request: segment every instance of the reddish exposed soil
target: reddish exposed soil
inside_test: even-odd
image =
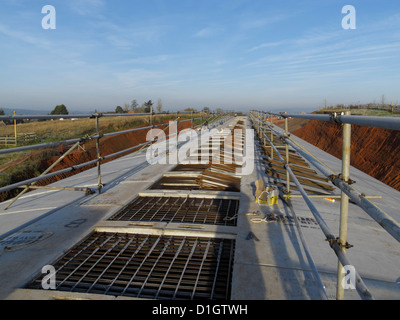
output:
[[[148,129],[113,136],[105,137],[100,140],[100,144],[101,156],[109,155],[141,144],[147,141],[146,137],[148,130]],[[36,173],[32,169],[26,168],[24,173],[12,177],[12,183],[25,180],[37,176],[37,172],[43,172],[55,162],[62,154],[68,150],[71,146],[60,146],[47,152],[43,151],[35,151],[30,154],[30,157],[38,156],[43,157],[36,166]],[[51,172],[57,171],[93,160],[97,157],[96,141],[90,140],[83,145],[83,148],[78,148],[63,159],[60,163],[55,166]],[[36,185],[43,186],[76,174],[96,166],[95,164],[74,171],[59,175],[37,182]],[[15,196],[19,192],[16,190],[0,193],[0,202],[6,200]],[[191,126],[190,120],[178,124],[178,132]],[[102,164],[140,149],[140,147],[132,151],[102,162]],[[6,165],[8,166],[12,164],[15,165],[21,161],[15,160]],[[51,154],[54,156],[46,156],[43,154]],[[161,127],[158,129],[163,129],[166,127]],[[165,133],[168,134],[168,128]]]
[[[100,148],[102,157],[109,155],[134,146],[139,145],[147,141],[146,136],[149,129],[145,129],[115,136],[105,137],[100,140]],[[56,165],[52,172],[56,171],[93,160],[97,157],[96,141],[93,140],[86,143],[85,144],[83,149],[78,149],[63,159],[63,161]],[[97,165],[92,165],[75,171],[60,175],[41,181],[39,185],[45,185],[65,178],[86,170]],[[58,159],[58,156],[54,156],[42,162],[42,166],[46,168],[48,167]],[[190,127],[190,122],[178,123],[178,131],[180,131]],[[139,148],[114,158],[102,161],[104,163],[111,161],[117,158],[136,151],[140,149],[140,146]],[[62,153],[63,152],[67,151],[67,147],[63,147]],[[159,129],[163,129],[166,127],[162,127]],[[165,132],[168,133],[168,128]]]
[[[399,131],[352,125],[351,164],[353,166],[399,191],[400,191],[400,133]],[[342,127],[337,124],[314,120],[310,120],[303,126],[291,133],[340,159],[342,156]],[[291,119],[290,121],[296,121],[295,119]]]

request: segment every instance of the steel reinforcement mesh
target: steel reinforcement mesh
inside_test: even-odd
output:
[[[198,223],[203,224],[210,224],[232,226],[236,226],[236,220],[239,204],[239,200],[221,199],[211,199],[180,197],[138,197],[126,207],[111,217],[109,220],[136,221],[150,221],[173,222]]]
[[[164,236],[94,232],[67,253],[54,264],[56,272],[56,290],[74,292],[101,294],[157,299],[204,299],[211,300],[218,299],[229,300],[235,240],[176,236]],[[42,289],[42,280],[45,275],[41,275],[26,287],[33,289]]]

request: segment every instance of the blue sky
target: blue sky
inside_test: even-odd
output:
[[[186,107],[201,108],[205,107],[241,110],[255,109],[308,111],[317,109],[326,100],[327,104],[380,102],[383,94],[387,102],[400,103],[400,2],[389,0],[284,0],[280,1],[254,0],[149,0],[145,1],[99,0],[0,0],[0,108],[20,108],[52,111],[55,105],[64,103],[70,111],[107,111],[136,99],[140,104],[145,101],[161,99],[165,110],[181,110]],[[56,30],[42,29],[42,8],[46,5],[53,5],[56,10]],[[342,29],[342,8],[346,5],[353,5],[356,10],[356,30]]]

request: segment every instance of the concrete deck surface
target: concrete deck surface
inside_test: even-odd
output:
[[[82,192],[37,190],[27,193],[6,211],[0,211],[0,299],[36,299],[81,297],[101,299],[96,296],[67,293],[32,292],[21,287],[39,272],[44,265],[51,263],[84,237],[97,228],[124,228],[128,226],[105,220],[144,191],[175,165],[147,164],[144,151],[133,156],[129,155],[102,165],[102,182],[106,184],[102,194],[86,195]],[[292,221],[283,218],[292,215],[291,209],[280,199],[279,204],[271,207],[260,207],[255,201],[255,180],[262,179],[266,184],[273,181],[264,173],[264,167],[261,163],[260,149],[256,146],[254,157],[256,169],[249,175],[243,175],[241,181],[240,204],[237,228],[207,227],[204,235],[217,235],[236,238],[232,287],[232,300],[299,299],[322,299],[321,290],[314,278],[296,227]],[[350,203],[348,242],[355,246],[346,252],[375,298],[380,299],[400,299],[400,255],[399,244],[361,209]],[[301,228],[329,298],[335,299],[337,259],[302,198],[292,198],[293,210],[300,219]],[[355,187],[367,195],[381,195],[382,199],[372,200],[399,222],[398,206],[400,193],[356,169],[351,167],[351,178],[357,182]],[[333,232],[338,235],[340,201],[332,202],[323,199],[312,199],[315,205]],[[94,168],[58,182],[52,186],[75,187],[96,187],[98,170]],[[339,160],[295,137],[293,138],[336,171],[340,172],[341,164]],[[154,227],[139,228],[137,232],[176,232],[180,226],[154,224]],[[22,238],[37,237],[37,241],[15,250],[9,250],[9,243]],[[283,219],[266,222],[260,222],[254,218],[263,218],[267,213]],[[345,290],[346,299],[359,299],[356,290]],[[0,204],[0,210],[5,206],[6,202]],[[246,126],[251,126],[248,118]],[[258,210],[260,215],[253,215]]]

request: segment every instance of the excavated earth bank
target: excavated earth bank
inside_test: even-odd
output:
[[[400,131],[383,129],[352,125],[351,165],[390,186],[395,189],[400,191]],[[295,119],[290,119],[288,124],[295,129],[291,133],[340,159],[342,158],[342,127],[337,124],[313,120],[304,123],[304,120],[299,121]]]
[[[146,137],[148,129],[102,138],[100,141],[101,156],[105,156],[146,142]],[[39,151],[35,151],[31,153],[31,157],[40,155],[43,158],[37,163],[36,172],[29,168],[25,169],[24,173],[12,177],[12,184],[21,181],[37,176],[37,172],[43,172],[49,167],[65,152],[71,147],[69,146],[60,146],[47,152]],[[91,140],[84,144],[82,148],[77,149],[63,159],[60,163],[55,166],[51,172],[57,171],[96,159],[97,156],[96,141]],[[36,185],[41,186],[49,184],[81,172],[96,166],[94,165],[63,174],[39,181]],[[0,194],[0,202],[16,196],[19,192],[18,190],[14,190]],[[190,121],[178,123],[178,132],[191,126]],[[117,157],[101,162],[104,163],[116,159]],[[16,165],[19,160],[8,165]],[[52,156],[45,156],[51,152]],[[130,152],[132,153],[141,148],[139,148]],[[118,157],[120,157],[130,153],[127,153]],[[165,133],[168,134],[168,128]]]

